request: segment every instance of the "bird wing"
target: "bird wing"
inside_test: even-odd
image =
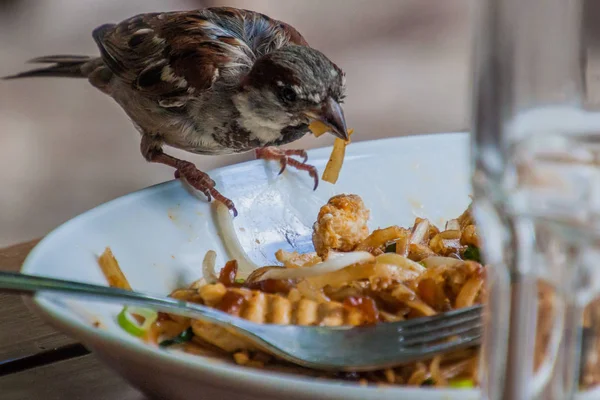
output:
[[[292,26],[255,12],[226,7],[219,7],[194,11],[140,14],[117,24],[103,25],[94,30],[93,36],[100,50],[103,61],[112,72],[134,89],[151,98],[175,105],[181,105],[188,99],[210,89],[218,81],[235,84],[249,71],[257,58],[289,43],[301,45],[308,45],[302,36]]]

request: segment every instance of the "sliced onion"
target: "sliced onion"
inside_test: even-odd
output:
[[[372,283],[376,279],[390,280],[399,282],[403,282],[408,280],[412,280],[417,278],[422,274],[419,272],[417,272],[411,269],[399,268],[398,265],[387,263],[381,263],[377,262],[374,266],[375,266],[373,275],[368,278]]]
[[[253,262],[243,248],[237,236],[233,222],[233,218],[230,213],[228,208],[221,202],[215,201],[216,220],[224,245],[231,259],[235,259],[238,263],[238,278],[247,278],[251,272],[259,268],[259,266]]]
[[[301,254],[296,251],[292,252],[289,252],[282,249],[279,249],[275,254],[276,259],[283,264],[287,268],[295,268],[308,266],[312,266],[323,260],[315,252],[309,253],[303,253]]]
[[[330,256],[325,262],[318,263],[311,267],[287,268],[274,268],[267,271],[256,280],[275,279],[292,279],[303,278],[325,274],[339,270],[355,264],[370,262],[374,261],[375,257],[369,252],[358,252],[342,253]]]
[[[261,267],[255,270],[246,278],[245,283],[248,284],[256,282],[261,281],[261,276],[271,269],[281,269],[286,267],[276,266],[264,266],[266,267]]]
[[[212,284],[218,281],[218,276],[215,271],[216,261],[216,257],[217,255],[215,251],[211,250],[206,253],[203,261],[202,268],[203,278],[207,283]]]
[[[410,243],[422,243],[428,233],[429,233],[429,225],[430,225],[428,220],[421,220],[416,226],[410,240]]]
[[[453,219],[446,222],[445,230],[453,230],[460,231],[461,228],[460,223],[458,220],[459,219]]]
[[[423,259],[421,262],[427,268],[442,266],[448,266],[450,267],[464,263],[464,261],[455,258],[438,256],[434,256]]]
[[[425,272],[426,268],[420,264],[407,258],[395,253],[385,253],[376,257],[376,263],[395,265],[405,270],[409,270],[419,274]]]
[[[345,286],[354,281],[382,279],[399,281],[417,278],[415,272],[399,269],[398,266],[378,263],[363,263],[358,265],[354,265],[322,275],[306,278],[314,288],[322,288],[326,286],[333,288],[337,288]]]

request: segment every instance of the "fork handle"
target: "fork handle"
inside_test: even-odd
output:
[[[6,292],[16,294],[33,296],[37,293],[48,292],[58,293],[72,297],[82,297],[94,300],[100,300],[111,303],[132,305],[149,308],[164,312],[203,320],[223,326],[232,325],[244,329],[245,321],[212,308],[197,304],[190,303],[170,298],[141,293],[122,289],[58,279],[24,274],[20,273],[0,272],[0,292]]]

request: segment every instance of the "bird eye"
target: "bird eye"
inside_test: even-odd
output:
[[[293,102],[296,100],[297,96],[296,92],[290,87],[285,87],[281,89],[281,95],[283,99],[289,102]]]

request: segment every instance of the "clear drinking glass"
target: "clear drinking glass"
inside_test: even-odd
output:
[[[484,398],[492,400],[569,399],[577,392],[594,389],[596,368],[600,368],[598,334],[600,315],[597,303],[600,276],[600,114],[588,109],[585,73],[586,51],[583,40],[583,4],[581,0],[477,0],[477,6],[473,74],[473,138],[472,142],[474,211],[483,239],[483,252],[487,267],[486,327],[481,359],[480,379]],[[600,398],[598,393],[589,398]]]

